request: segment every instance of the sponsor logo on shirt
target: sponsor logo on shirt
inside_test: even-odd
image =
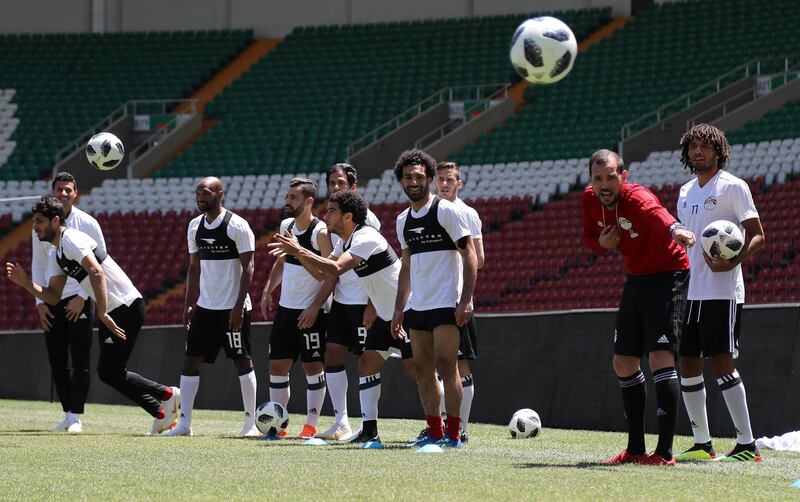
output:
[[[420,234],[424,231],[424,227],[418,227],[414,228],[408,230],[411,232],[414,232],[418,234]]]
[[[717,205],[717,200],[715,196],[710,196],[704,200],[704,208],[707,210],[714,210]]]
[[[215,239],[213,238],[203,238],[199,239],[201,240],[208,243],[208,244],[213,245],[215,241]]]

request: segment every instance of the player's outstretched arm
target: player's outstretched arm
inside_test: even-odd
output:
[[[33,296],[51,305],[55,305],[59,303],[67,277],[66,275],[58,275],[51,277],[47,287],[43,287],[30,280],[22,267],[19,263],[10,263],[6,262],[6,272],[7,278],[24,289]]]

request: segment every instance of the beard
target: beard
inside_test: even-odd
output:
[[[302,214],[303,206],[297,207],[299,208],[294,208],[290,205],[286,205],[284,208],[284,212],[285,216],[291,218],[295,218],[299,217],[300,214]]]
[[[403,189],[408,198],[413,202],[417,202],[423,199],[428,194],[429,190],[429,186],[427,183],[423,188],[416,193],[409,192],[409,188],[404,187]]]
[[[52,241],[55,234],[55,233],[54,229],[50,228],[48,228],[42,232],[41,236],[37,235],[38,239],[43,242],[50,242]]]

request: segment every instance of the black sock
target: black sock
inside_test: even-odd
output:
[[[674,367],[659,369],[653,373],[653,379],[655,384],[657,403],[657,415],[659,427],[659,434],[658,443],[655,452],[665,459],[669,461],[672,457],[672,448],[676,425],[676,419],[679,397],[679,387],[677,373]]]
[[[364,420],[362,423],[362,430],[364,434],[372,437],[377,436],[378,432],[377,425],[377,420]]]
[[[628,426],[628,443],[627,450],[630,454],[637,455],[643,455],[645,452],[645,442],[644,438],[645,418],[646,392],[644,374],[640,370],[631,376],[619,378],[619,383],[622,393],[624,408]]]

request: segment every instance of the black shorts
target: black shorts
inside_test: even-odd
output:
[[[228,329],[231,310],[212,310],[197,306],[193,312],[189,331],[187,335],[186,356],[202,356],[205,362],[211,364],[215,361],[220,349],[223,348],[229,359],[250,359],[251,353],[250,330],[250,312],[244,312],[241,330],[240,332],[232,332]]]
[[[334,300],[327,318],[327,324],[326,343],[334,343],[348,347],[349,351],[357,355],[362,354],[367,336],[367,331],[363,324],[363,316],[366,305],[348,304],[342,304]]]
[[[614,354],[639,357],[654,351],[663,350],[677,352],[682,330],[689,279],[689,270],[674,271],[642,276],[629,276],[625,284],[617,317],[614,347]]]
[[[679,355],[685,357],[707,357],[725,354],[733,354],[738,357],[738,346],[741,322],[741,314],[742,306],[733,300],[693,300],[688,302],[685,319],[685,324],[680,345]]]
[[[412,309],[405,311],[404,316],[404,326],[407,326],[409,330],[418,330],[431,332],[437,327],[441,325],[450,325],[457,326],[455,314],[456,308],[439,308],[429,310],[419,311]]]
[[[279,306],[272,328],[269,344],[269,356],[270,360],[290,359],[295,362],[299,356],[301,362],[316,362],[324,360],[326,336],[326,315],[321,309],[313,327],[301,331],[297,325],[299,316],[304,311],[300,309],[290,309]]]
[[[410,340],[408,336],[399,340],[394,338],[391,333],[391,321],[385,321],[378,317],[375,320],[372,326],[368,331],[366,342],[364,350],[387,351],[399,352],[403,359],[408,359],[412,357],[412,352]]]
[[[460,335],[460,343],[458,357],[459,360],[476,360],[478,355],[477,334],[477,329],[474,314],[466,325],[459,327]]]

